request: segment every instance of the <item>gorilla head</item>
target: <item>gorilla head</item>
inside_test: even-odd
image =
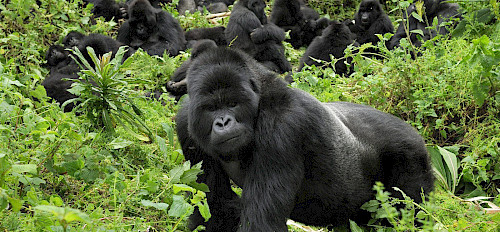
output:
[[[157,28],[156,15],[156,11],[147,0],[135,0],[130,4],[129,9],[129,14],[130,26],[136,29],[135,32],[133,30],[132,34],[135,34],[137,38],[145,42],[152,34],[156,32]]]
[[[267,17],[264,10],[266,6],[265,2],[262,0],[242,0],[241,3],[244,6],[253,12],[257,17],[260,21],[262,25],[267,24]]]
[[[65,48],[72,48],[79,45],[81,41],[85,38],[85,35],[79,32],[75,31],[70,31],[65,37],[62,42]]]
[[[65,50],[63,46],[57,45],[51,45],[46,53],[45,58],[47,62],[46,64],[49,68],[58,66],[60,63],[68,59],[69,52]]]
[[[211,155],[218,155],[223,159],[227,154],[237,153],[251,144],[253,134],[254,134],[253,128],[258,112],[258,104],[259,100],[258,96],[259,88],[255,80],[251,79],[248,73],[253,72],[248,67],[240,65],[246,62],[241,58],[241,54],[236,53],[227,55],[225,48],[201,54],[204,58],[194,60],[188,72],[188,92],[193,99],[204,99],[201,101],[195,101],[189,108],[188,117],[194,120],[189,120],[188,131],[198,143],[202,145],[204,150]],[[213,64],[218,61],[220,65],[214,66]]]
[[[359,9],[355,17],[356,24],[360,25],[366,28],[370,27],[371,25],[382,13],[383,12],[381,6],[378,1],[379,0],[365,0],[360,3],[360,5]]]

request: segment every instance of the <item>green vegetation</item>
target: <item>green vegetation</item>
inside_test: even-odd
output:
[[[0,0],[0,231],[186,231],[186,219],[197,207],[207,219],[210,215],[205,196],[207,185],[195,183],[202,165],[185,162],[175,134],[175,116],[179,106],[166,94],[162,95],[163,102],[145,99],[143,93],[162,88],[176,68],[189,57],[188,51],[176,57],[151,57],[139,51],[124,63],[104,57],[99,68],[93,69],[87,65],[81,80],[73,89],[83,103],[77,111],[64,113],[59,105],[47,97],[45,90],[40,84],[48,72],[43,66],[45,52],[52,43],[59,43],[70,30],[114,36],[119,24],[98,19],[91,23],[90,7],[81,8],[81,0],[56,1],[42,0],[39,6],[35,0]],[[450,37],[439,36],[425,43],[423,48],[414,48],[407,41],[400,50],[388,51],[381,42],[378,46],[386,59],[375,60],[364,57],[361,52],[348,51],[346,56],[352,57],[355,71],[349,78],[335,76],[334,70],[309,67],[293,75],[295,81],[292,86],[309,92],[322,101],[348,101],[370,105],[400,117],[415,127],[426,140],[437,176],[436,189],[428,198],[427,202],[417,205],[410,199],[394,199],[378,184],[373,187],[376,199],[365,204],[364,208],[373,214],[372,226],[364,227],[351,222],[351,231],[499,231],[500,212],[494,213],[494,207],[500,205],[500,39],[500,15],[498,1],[459,2],[464,11],[464,19]],[[215,23],[226,24],[227,18],[207,19],[207,12],[178,16],[174,3],[163,7],[174,15],[185,29],[211,26]],[[340,7],[339,1],[310,1],[312,6],[333,18],[341,19],[352,14],[354,9]],[[296,68],[304,49],[296,50],[286,43],[286,55]],[[291,231],[315,231],[322,228],[313,229],[292,223]],[[401,19],[401,10],[394,10],[389,13],[392,20]],[[90,79],[97,83],[98,95],[88,88]],[[394,0],[388,4],[391,10],[403,3]],[[412,59],[410,51],[418,50],[422,55]]]

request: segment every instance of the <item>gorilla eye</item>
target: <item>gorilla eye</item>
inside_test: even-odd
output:
[[[238,104],[234,101],[230,102],[229,102],[228,106],[231,107],[236,107],[237,105]]]
[[[208,111],[212,111],[210,112],[216,111],[216,107],[213,105],[208,105],[204,108]]]

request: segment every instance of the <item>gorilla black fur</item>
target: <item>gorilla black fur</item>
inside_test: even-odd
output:
[[[195,42],[196,41],[204,39],[208,39],[212,40],[219,46],[226,46],[227,44],[224,33],[226,27],[222,26],[217,26],[219,27],[205,28],[195,28],[190,30],[185,33],[185,37],[188,42],[188,47],[190,47],[190,43],[194,44]]]
[[[52,98],[61,104],[70,99],[76,98],[76,96],[67,91],[71,86],[73,82],[72,80],[79,78],[78,72],[80,71],[80,68],[76,62],[69,56],[69,52],[63,47],[60,45],[51,45],[46,54],[46,67],[51,70],[49,74],[42,83],[47,92],[47,96]],[[72,47],[76,46],[89,64],[94,64],[87,51],[87,47],[92,47],[98,57],[104,55],[105,53],[112,52],[114,57],[120,46],[124,46],[125,45],[107,36],[99,34],[91,34],[87,36],[77,32],[70,32],[62,42],[68,47]],[[124,56],[124,59],[128,58],[135,51],[130,48]],[[65,106],[64,111],[71,111],[75,104],[69,104]]]
[[[79,32],[75,31],[70,31],[65,37],[62,42],[65,48],[72,48],[79,45],[81,41],[85,38],[85,35]]]
[[[92,10],[94,17],[99,17],[103,16],[106,21],[109,21],[113,19],[117,22],[121,19],[125,19],[127,15],[127,13],[126,9],[127,5],[123,3],[119,3],[114,0],[96,0],[92,1],[88,1],[94,4],[94,6]]]
[[[360,4],[359,8],[355,16],[355,23],[350,29],[356,36],[355,40],[360,44],[371,43],[376,46],[380,39],[375,34],[379,34],[383,35],[387,33],[394,33],[394,28],[391,21],[388,16],[383,10],[378,0],[363,0]],[[371,52],[377,52],[373,49],[368,49],[364,51]]]
[[[447,22],[455,18],[461,18],[461,15],[458,4],[454,3],[448,3],[443,0],[424,0],[424,7],[425,13],[422,17],[425,22],[420,22],[419,20],[412,16],[412,12],[416,12],[416,8],[415,4],[410,5],[407,9],[405,14],[403,14],[403,20],[398,27],[394,35],[389,42],[388,49],[394,49],[395,47],[399,47],[401,38],[407,38],[407,30],[410,35],[409,41],[415,46],[420,47],[423,42],[416,37],[420,34],[411,31],[418,30],[422,30],[423,34],[422,40],[425,41],[434,37],[438,34],[445,35],[449,33],[447,26],[441,26],[442,22]],[[427,25],[432,25],[433,20],[436,16],[438,20],[438,28],[426,29]],[[409,28],[405,28],[407,24]],[[451,26],[454,27],[456,23]]]
[[[203,52],[211,48],[217,47],[217,44],[212,40],[206,39],[202,39],[204,40],[199,40],[195,42],[191,51],[191,55],[189,59],[182,63],[180,67],[176,69],[172,76],[171,76],[170,80],[167,84],[166,89],[169,93],[175,97],[177,102],[183,95],[187,93],[187,77],[186,79],[187,72],[193,60],[197,57]]]
[[[433,176],[426,147],[420,135],[401,119],[367,106],[343,102],[322,103],[306,92],[288,87],[286,83],[242,51],[219,47],[208,50],[197,57],[187,71],[189,97],[183,102],[183,106],[176,117],[178,137],[186,159],[194,163],[203,161],[204,174],[200,178],[210,189],[207,198],[212,216],[206,224],[207,231],[231,231],[252,232],[287,231],[286,218],[313,225],[348,225],[350,219],[364,223],[370,217],[367,211],[361,210],[360,206],[374,197],[372,187],[375,181],[380,181],[396,196],[402,196],[391,189],[396,185],[417,202],[421,202],[421,190],[427,193],[433,189]],[[191,229],[203,223],[203,218],[197,213],[191,217]],[[232,191],[230,179],[243,189],[241,199]]]
[[[118,31],[117,40],[136,49],[140,47],[146,51],[150,55],[157,55],[162,56],[165,50],[167,51],[169,55],[175,56],[179,54],[179,52],[185,49],[186,39],[185,41],[184,33],[177,20],[164,10],[152,7],[148,0],[135,0],[130,3],[128,12],[129,16],[128,20],[122,24]]]
[[[291,66],[284,54],[284,47],[281,42],[285,39],[285,32],[273,23],[268,23],[264,10],[266,3],[262,0],[241,0],[235,4],[225,31],[226,42],[232,47],[241,49],[273,71],[280,73],[291,71]]]
[[[287,40],[293,47],[297,49],[303,46],[308,46],[316,36],[321,35],[322,30],[327,27],[329,20],[325,18],[319,18],[319,14],[298,0],[275,0],[273,6],[270,21],[276,25],[282,28],[286,31],[290,30],[290,39]]]
[[[300,65],[298,70],[301,70],[306,64],[309,65],[321,66],[322,64],[310,58],[330,62],[331,60],[330,55],[338,59],[339,58],[344,57],[344,51],[348,45],[353,44],[356,46],[359,45],[353,41],[354,36],[346,25],[337,21],[332,21],[328,27],[324,30],[322,35],[314,39],[303,55],[301,59]],[[346,60],[340,60],[335,63],[335,73],[342,75],[349,75],[352,71],[352,67],[348,69],[345,63]],[[346,61],[350,62],[351,58]]]

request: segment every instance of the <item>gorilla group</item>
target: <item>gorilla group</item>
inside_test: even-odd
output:
[[[286,31],[290,30],[290,39],[287,40],[293,47],[297,49],[303,46],[308,46],[316,36],[321,35],[322,30],[328,26],[329,19],[325,18],[320,18],[319,14],[299,0],[276,0],[274,2],[270,19],[272,23],[282,28]]]
[[[391,187],[398,187],[417,202],[422,202],[421,191],[428,194],[433,188],[433,176],[427,151],[423,140],[417,131],[400,119],[367,106],[344,102],[322,103],[304,91],[288,87],[286,82],[245,53],[235,49],[213,46],[191,60],[191,64],[187,71],[189,97],[184,101],[177,117],[177,133],[186,159],[194,163],[202,161],[204,172],[198,180],[207,184],[211,191],[206,194],[212,217],[205,223],[199,212],[191,215],[191,229],[203,223],[208,231],[287,231],[287,218],[310,225],[327,226],[344,226],[349,224],[349,218],[363,224],[371,218],[368,212],[360,209],[361,205],[375,197],[372,188],[376,181],[381,181],[393,196],[403,197]],[[232,191],[231,180],[243,189],[241,199]]]
[[[157,55],[162,56],[165,51],[167,51],[169,55],[175,56],[179,54],[179,52],[185,49],[186,42],[183,30],[177,20],[164,10],[155,8],[152,6],[148,0],[135,0],[130,3],[128,12],[129,18],[118,30],[117,40],[136,49],[140,47],[150,55]]]
[[[285,38],[285,31],[272,23],[268,23],[264,8],[267,6],[263,0],[240,0],[235,4],[225,31],[226,42],[232,47],[237,48],[242,50],[263,64],[271,70],[280,73],[291,71],[291,65],[285,56],[282,42]]]
[[[80,67],[78,65],[69,55],[69,51],[65,50],[75,47],[81,52],[88,63],[94,66],[94,64],[87,51],[87,47],[92,47],[95,53],[98,57],[110,52],[114,55],[123,44],[107,36],[99,34],[91,34],[87,36],[75,31],[71,31],[63,40],[63,46],[54,44],[55,45],[50,46],[45,56],[46,62],[45,67],[50,70],[49,74],[42,83],[47,92],[47,96],[62,104],[66,101],[77,97],[75,95],[67,91],[71,86],[74,80],[79,78],[78,72],[80,71]],[[133,49],[129,49],[123,58],[126,59],[136,51]],[[64,111],[70,111],[74,108],[74,104],[69,104],[64,107]]]
[[[344,51],[348,46],[352,44],[356,46],[360,44],[354,41],[354,36],[346,25],[337,21],[332,21],[328,27],[324,30],[322,35],[315,38],[305,52],[300,62],[299,72],[306,64],[310,66],[314,65],[318,67],[323,64],[316,60],[331,62],[331,56],[338,59],[344,57]],[[347,67],[346,63],[350,63],[351,59],[343,60],[341,59],[334,64],[335,72],[336,74],[348,76],[352,71],[352,67]]]

